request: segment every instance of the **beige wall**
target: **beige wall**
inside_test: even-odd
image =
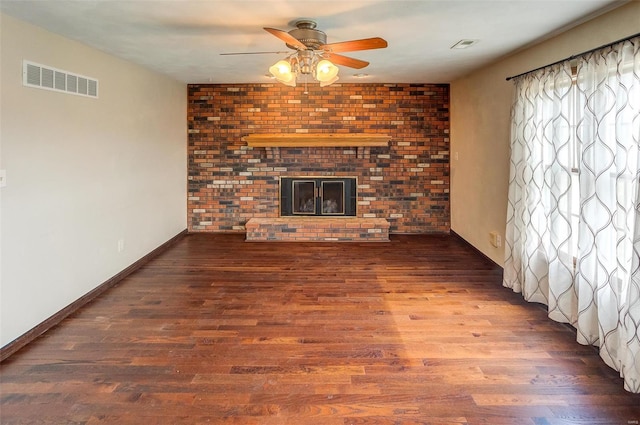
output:
[[[186,228],[186,85],[7,16],[0,15],[1,37],[0,168],[7,173],[7,186],[0,189],[0,345],[5,345],[99,285]],[[22,59],[99,79],[99,99],[94,99],[22,86]],[[123,241],[122,251],[118,249],[118,241]]]
[[[502,265],[504,257],[504,240],[509,172],[509,148],[510,110],[513,93],[513,83],[506,81],[507,77],[531,70],[636,33],[640,30],[640,1],[632,1],[624,6],[574,28],[558,36],[475,72],[451,83],[451,215],[452,229],[498,264]],[[501,248],[494,248],[489,241],[490,231],[498,231],[503,241]]]

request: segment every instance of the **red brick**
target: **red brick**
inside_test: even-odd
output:
[[[324,88],[309,84],[309,95],[304,95],[302,87],[290,88],[276,84],[254,84],[250,85],[189,85],[188,128],[199,132],[189,134],[189,197],[198,196],[199,200],[188,200],[189,229],[193,231],[226,231],[242,225],[251,217],[278,217],[278,194],[277,175],[319,175],[356,176],[360,184],[371,185],[360,196],[376,197],[368,206],[358,206],[358,216],[373,213],[380,218],[388,218],[392,212],[402,212],[403,217],[392,219],[391,233],[424,233],[445,232],[449,231],[449,171],[448,154],[437,160],[431,157],[449,151],[449,85],[413,84],[340,84]],[[269,156],[264,149],[243,149],[242,136],[254,133],[295,133],[297,129],[307,129],[309,133],[344,133],[357,132],[389,134],[392,138],[389,148],[372,148],[363,157],[344,153],[345,149],[279,149],[279,153]],[[250,176],[238,174],[249,169],[262,169],[286,166],[287,171],[252,171]],[[214,180],[230,181],[222,187],[207,187]],[[409,172],[419,164],[430,164],[421,172]],[[241,196],[253,196],[252,202],[239,202]],[[423,197],[411,199],[411,193],[424,193]],[[199,226],[201,221],[213,221],[213,225]],[[207,213],[192,213],[194,208],[204,209]],[[416,155],[416,159],[405,159],[403,155]],[[409,142],[409,146],[399,146],[397,142]],[[371,176],[382,176],[383,180],[372,180]],[[388,155],[391,159],[379,158],[378,154]],[[301,103],[287,103],[288,100],[301,100]],[[211,163],[212,167],[201,167],[202,163]],[[352,117],[356,120],[342,120],[344,116]],[[375,108],[364,107],[365,104],[375,104]],[[444,182],[437,185],[430,184],[435,180]],[[382,171],[371,172],[369,168],[378,168]],[[304,172],[304,168],[313,168],[313,172]],[[206,117],[220,117],[210,121]],[[204,155],[194,151],[207,151]],[[229,87],[240,91],[228,91]],[[430,209],[434,205],[442,208]]]

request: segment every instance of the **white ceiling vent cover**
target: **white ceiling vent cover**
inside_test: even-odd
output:
[[[98,80],[66,71],[24,60],[23,63],[23,85],[25,86],[67,93],[70,94],[96,98],[98,97]]]

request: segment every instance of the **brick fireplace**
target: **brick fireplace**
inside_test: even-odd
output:
[[[282,176],[355,177],[357,181],[357,219],[373,221],[385,218],[390,233],[440,233],[449,231],[449,85],[427,84],[337,84],[323,88],[313,84],[308,87],[308,94],[304,94],[302,88],[292,88],[275,84],[243,84],[239,85],[189,85],[188,123],[189,127],[188,225],[190,231],[245,232],[248,220],[280,219],[279,183]],[[255,134],[353,134],[387,134],[390,139],[388,146],[356,147],[343,146],[281,147],[276,149],[250,146],[244,139]]]

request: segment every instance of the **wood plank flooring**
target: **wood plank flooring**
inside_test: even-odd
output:
[[[393,235],[388,243],[249,243],[239,234],[192,234],[0,365],[0,423],[5,424],[367,424],[500,425],[637,424],[640,419],[640,396],[625,392],[618,373],[604,365],[593,348],[577,345],[572,329],[547,319],[545,311],[501,286],[501,271],[455,236]]]

